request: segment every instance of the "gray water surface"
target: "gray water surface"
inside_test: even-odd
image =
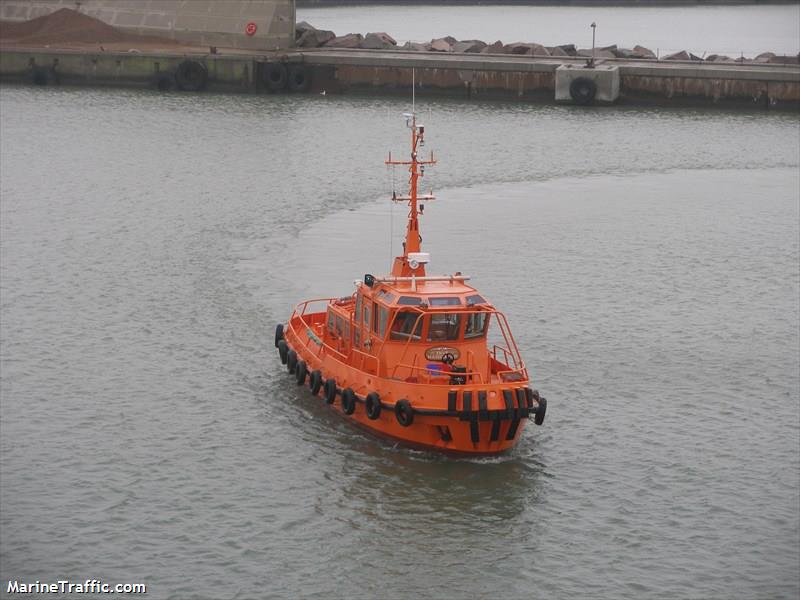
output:
[[[387,271],[392,250],[398,251],[404,211],[389,204],[392,174],[382,163],[389,151],[406,151],[405,103],[396,99],[301,96],[166,95],[140,92],[1,87],[0,97],[0,594],[9,580],[145,582],[152,598],[468,598],[498,596],[510,598],[797,598],[800,593],[800,248],[800,132],[797,115],[652,109],[592,109],[422,100],[418,106],[440,164],[426,173],[424,188],[433,187],[440,199],[426,207],[421,229],[434,271],[461,270],[506,313],[537,386],[550,402],[544,427],[530,426],[513,452],[497,459],[457,460],[395,447],[354,429],[289,379],[272,346],[273,329],[300,299],[350,293],[353,278]]]

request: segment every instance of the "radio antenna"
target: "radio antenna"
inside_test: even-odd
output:
[[[415,114],[415,69],[416,68],[412,67],[412,114]]]

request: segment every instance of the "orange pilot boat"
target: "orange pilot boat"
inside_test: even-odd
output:
[[[275,342],[281,359],[300,386],[308,383],[311,393],[364,429],[413,447],[458,454],[489,455],[504,452],[516,444],[529,418],[541,426],[546,414],[546,399],[530,386],[530,378],[504,315],[467,283],[470,278],[460,273],[438,276],[426,275],[429,254],[422,252],[418,220],[423,208],[421,201],[434,199],[432,195],[417,195],[417,185],[426,165],[436,164],[432,152],[428,160],[418,160],[418,150],[424,143],[424,127],[417,124],[415,114],[405,115],[411,132],[411,152],[409,161],[386,160],[386,165],[407,165],[410,175],[409,196],[392,195],[393,202],[408,202],[409,212],[403,255],[395,258],[390,276],[365,275],[350,297],[308,300],[297,305],[288,322],[276,327]]]

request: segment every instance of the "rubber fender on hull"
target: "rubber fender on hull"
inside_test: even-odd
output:
[[[287,84],[288,76],[286,66],[280,63],[266,63],[263,67],[263,82],[270,91],[275,92],[283,91]]]
[[[277,345],[281,362],[284,366],[287,364],[289,348],[285,340],[280,340]]]
[[[351,415],[354,413],[356,405],[356,396],[354,392],[351,388],[346,388],[342,393],[342,409],[345,415]]]
[[[380,416],[382,407],[379,394],[376,392],[371,392],[366,396],[365,403],[367,417],[371,420],[377,420]]]
[[[275,347],[278,348],[279,346],[279,342],[284,339],[284,327],[281,323],[276,326],[275,335]]]
[[[303,65],[291,65],[288,69],[288,87],[290,91],[298,93],[307,91],[310,82],[307,70]]]
[[[205,88],[208,78],[208,72],[204,64],[194,60],[185,60],[178,65],[175,74],[175,80],[179,89],[183,91],[201,91]]]
[[[312,395],[317,396],[322,386],[322,376],[320,370],[315,370],[310,373],[309,383]]]
[[[295,351],[290,349],[287,356],[287,369],[290,374],[294,374],[297,365],[298,359],[297,355]]]
[[[325,400],[327,404],[333,404],[335,400],[337,393],[337,387],[335,379],[331,378],[326,380],[324,384],[324,394]]]
[[[534,421],[536,425],[542,425],[544,421],[547,407],[547,403],[546,398],[542,397],[539,400],[539,406],[535,414]]]
[[[397,421],[401,426],[406,427],[410,426],[413,422],[414,418],[414,412],[410,402],[405,399],[401,399],[396,403],[394,408]]]
[[[593,102],[597,92],[597,85],[592,79],[585,77],[578,77],[571,82],[569,90],[570,91],[570,95],[575,103],[581,105],[589,105]]]
[[[300,386],[304,385],[305,383],[308,371],[305,361],[301,360],[297,364],[295,369],[295,373],[297,384]]]

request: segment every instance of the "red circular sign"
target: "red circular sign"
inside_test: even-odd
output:
[[[257,27],[256,23],[251,21],[247,23],[245,30],[246,35],[251,36],[253,36],[256,32],[257,31]]]

